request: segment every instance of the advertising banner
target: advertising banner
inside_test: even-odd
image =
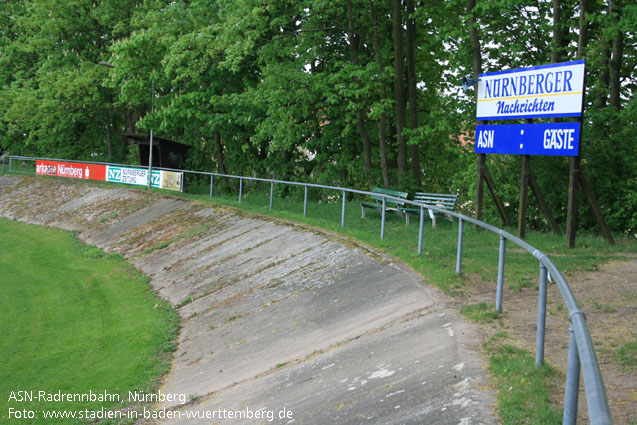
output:
[[[46,175],[71,178],[95,180],[104,181],[106,174],[106,166],[104,165],[66,162],[43,160],[36,160],[36,175]]]
[[[480,74],[478,83],[477,120],[490,120],[553,117],[572,117],[581,116],[584,87],[585,63],[581,60],[577,61]]]
[[[107,172],[106,181],[127,184],[146,186],[148,185],[148,168],[133,168],[113,166],[108,165],[107,168]],[[152,170],[152,176],[151,187],[159,188],[160,186],[161,175],[159,170]]]
[[[146,186],[148,185],[148,168],[135,168],[112,166],[107,166],[106,181],[127,184]],[[152,174],[151,187],[179,191],[181,190],[181,184],[183,177],[183,173],[174,172],[159,170],[152,170]]]
[[[581,123],[546,123],[544,124],[515,124],[493,125],[477,125],[475,136],[475,153],[498,154],[536,155],[565,156],[577,156],[579,152],[580,131]]]
[[[177,172],[165,171],[161,170],[161,178],[160,187],[163,189],[178,191],[182,191],[182,185],[183,173]]]

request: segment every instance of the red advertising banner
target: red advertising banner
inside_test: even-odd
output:
[[[36,160],[36,174],[82,179],[97,180],[103,181],[106,180],[106,166],[93,164],[64,162],[40,160]]]

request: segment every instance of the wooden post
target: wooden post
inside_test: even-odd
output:
[[[600,208],[597,202],[593,192],[585,176],[584,172],[580,169],[579,177],[579,181],[583,191],[586,196],[587,200],[603,236],[608,243],[614,244],[615,242],[606,223]]]
[[[523,155],[522,158],[521,184],[520,189],[520,197],[518,217],[518,237],[522,239],[525,237],[526,223],[526,215],[528,203],[528,191],[530,171],[530,162],[531,160],[530,155]]]
[[[496,191],[495,183],[488,169],[485,164],[485,179],[490,192],[493,199],[497,207],[505,226],[511,225],[510,220],[505,208],[502,200],[499,196]]]
[[[532,170],[529,175],[530,179],[529,180],[530,186],[536,198],[553,233],[560,235],[561,231],[542,193],[533,173],[532,174]]]
[[[483,216],[484,196],[484,185],[485,181],[492,197],[497,207],[503,221],[505,225],[510,225],[510,220],[501,199],[498,195],[496,191],[495,183],[490,173],[486,164],[486,154],[478,154],[478,172],[476,192],[476,219],[482,220]]]
[[[486,154],[478,154],[478,170],[476,192],[476,219],[481,221],[483,216],[484,187],[485,174],[486,166]]]
[[[570,169],[569,178],[568,199],[567,218],[566,233],[566,237],[567,245],[571,248],[575,247],[578,195],[580,176],[580,160],[579,156],[570,158]]]

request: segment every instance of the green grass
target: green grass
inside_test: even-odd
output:
[[[2,278],[0,286],[0,356],[2,363],[0,370],[0,423],[64,424],[87,423],[65,419],[55,423],[42,418],[42,410],[118,409],[128,404],[128,391],[149,391],[157,386],[159,377],[169,369],[169,352],[174,349],[180,319],[172,308],[156,296],[148,284],[148,278],[138,272],[118,255],[108,255],[94,247],[81,245],[72,233],[0,219],[0,267]],[[121,395],[122,403],[114,406],[110,403],[23,401],[10,400],[11,391],[38,391],[86,394],[90,391]],[[34,410],[40,418],[26,422],[8,420],[8,408]]]
[[[625,369],[629,371],[633,371],[637,370],[637,340],[630,342],[623,345],[617,350],[616,355],[618,361]]]
[[[553,369],[546,364],[535,368],[535,360],[527,351],[505,344],[486,348],[490,353],[489,370],[498,390],[498,413],[504,424],[536,424],[549,425],[562,423],[561,411],[551,405],[551,393],[555,391],[556,381],[563,378]]]
[[[465,306],[461,308],[461,313],[466,317],[473,322],[478,323],[487,323],[495,321],[500,316],[493,305],[488,305],[482,301],[481,303],[474,305]]]

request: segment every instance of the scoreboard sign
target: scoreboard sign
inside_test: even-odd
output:
[[[557,117],[580,117],[582,113],[584,86],[585,65],[584,60],[570,62],[545,65],[534,67],[480,74],[478,84],[477,112],[476,120],[490,120]]]
[[[579,152],[580,131],[581,123],[548,123],[544,124],[514,124],[492,125],[476,125],[475,153],[498,154],[537,155],[560,156],[577,156]]]

